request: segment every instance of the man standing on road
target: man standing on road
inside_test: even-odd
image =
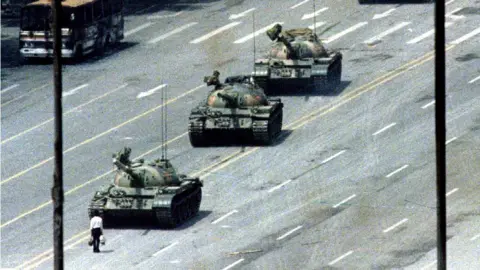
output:
[[[90,225],[91,235],[93,239],[93,251],[94,253],[98,253],[100,252],[99,248],[100,240],[100,236],[103,235],[103,222],[102,218],[101,218],[98,210],[95,210],[93,214],[94,216],[90,221]]]

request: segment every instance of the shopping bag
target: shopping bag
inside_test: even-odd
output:
[[[88,245],[91,246],[93,245],[93,238],[91,235],[88,241]]]
[[[100,243],[103,245],[105,245],[106,241],[105,237],[102,235],[100,237]]]

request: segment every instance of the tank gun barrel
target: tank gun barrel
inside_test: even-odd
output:
[[[236,102],[236,101],[234,97],[230,95],[222,93],[217,93],[218,96],[226,101],[228,102],[226,103],[235,104]]]
[[[287,49],[287,58],[295,58],[296,54],[294,49],[290,42],[286,39],[282,33],[282,26],[279,24],[275,24],[271,29],[267,30],[267,34],[269,38],[273,41],[277,40],[278,41],[283,43]]]

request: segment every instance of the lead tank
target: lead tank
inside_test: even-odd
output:
[[[192,109],[189,119],[189,136],[191,145],[195,147],[202,146],[218,142],[219,139],[226,136],[234,140],[252,140],[256,143],[265,144],[270,144],[276,136],[280,134],[282,126],[283,110],[283,104],[279,98],[267,98],[263,90],[253,83],[250,76],[234,76],[226,78],[225,83],[220,83],[219,78],[220,73],[216,70],[212,76],[206,76],[204,79],[208,86],[215,86],[208,95],[207,99],[203,101],[196,107]]]
[[[342,62],[342,54],[339,52],[327,50],[317,36],[310,28],[299,28],[282,31],[282,26],[277,24],[267,31],[266,34],[273,42],[266,58],[255,60],[253,76],[256,83],[267,92],[272,92],[273,84],[280,84],[303,88],[307,86],[319,86],[325,89],[333,89],[341,82]]]
[[[98,210],[105,223],[111,225],[115,219],[128,219],[134,217],[144,217],[153,219],[160,227],[173,228],[198,214],[202,196],[202,182],[197,178],[191,178],[184,175],[178,174],[168,159],[160,159],[150,162],[146,162],[142,159],[133,162],[129,158],[131,149],[127,147],[113,156],[113,162],[117,169],[112,183],[95,192],[88,209],[89,218],[93,217],[94,210]]]

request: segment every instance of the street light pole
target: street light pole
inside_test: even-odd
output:
[[[53,179],[54,183],[52,190],[52,198],[54,210],[53,215],[54,266],[54,270],[64,270],[63,239],[63,204],[64,200],[63,187],[63,158],[62,117],[62,80],[61,57],[61,31],[60,20],[62,12],[61,0],[52,0],[52,8],[53,18],[52,29],[54,41],[53,44],[53,49],[54,93],[54,129],[54,159],[55,161]]]

